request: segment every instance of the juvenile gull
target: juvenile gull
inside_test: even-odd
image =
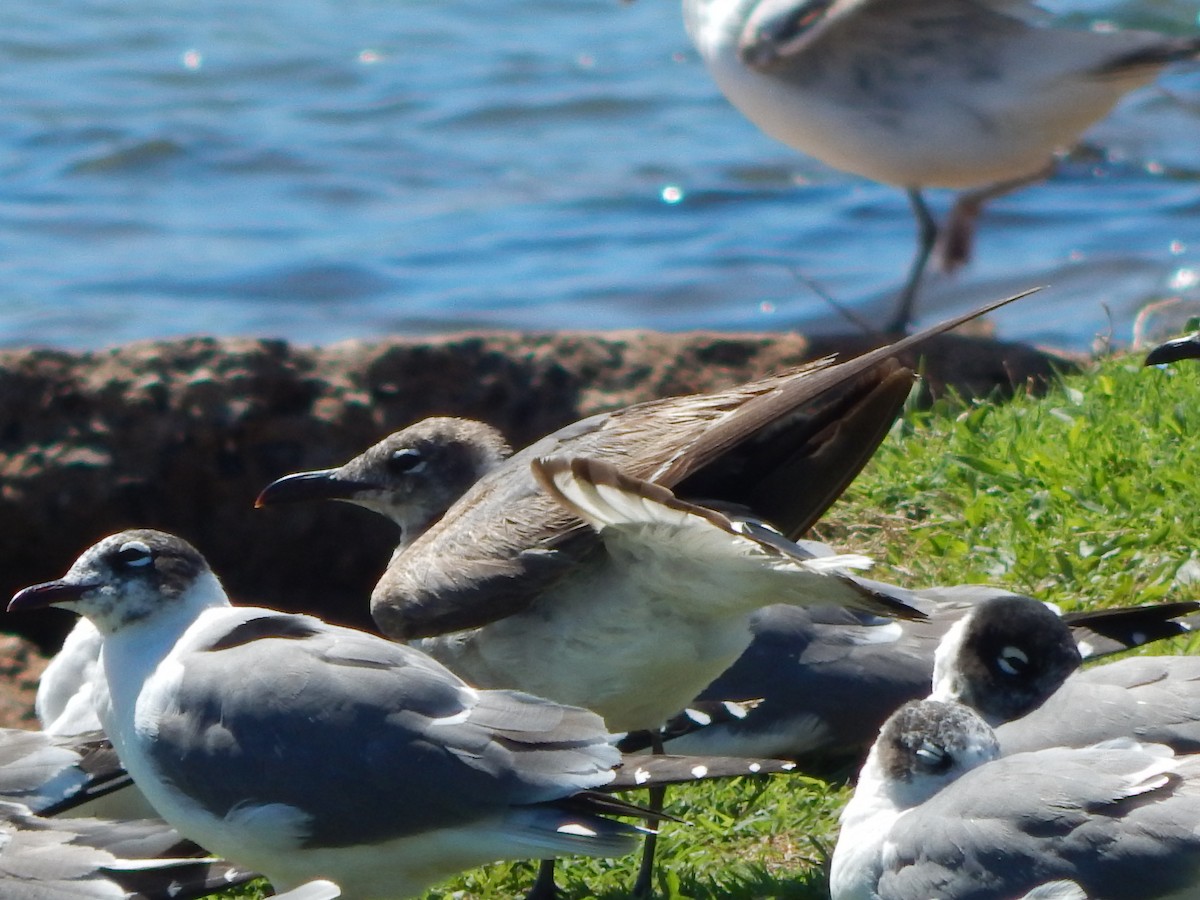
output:
[[[1063,622],[1041,604],[1026,597],[995,598],[978,606],[947,633],[936,654],[932,697],[936,699],[955,700],[969,705],[995,728],[1004,754],[1059,746],[1080,747],[1115,738],[1130,738],[1167,745],[1180,752],[1200,752],[1200,658],[1188,656],[1134,656],[1081,670],[1080,652]]]
[[[418,650],[308,617],[255,608],[233,608],[204,559],[186,541],[160,532],[136,529],[111,536],[85,551],[62,579],[22,590],[10,603],[10,610],[62,605],[90,618],[104,638],[99,663],[108,690],[98,693],[100,719],[128,771],[164,819],[201,846],[265,875],[279,888],[295,887],[317,877],[333,879],[347,897],[404,897],[458,871],[494,860],[578,853],[603,857],[632,850],[640,829],[606,818],[606,814],[644,816],[644,810],[593,790],[643,780],[638,772],[614,773],[621,759],[599,717],[587,711],[508,691],[477,691]]]
[[[752,551],[750,537],[714,523],[715,509],[750,510],[777,525],[784,538],[798,537],[812,525],[858,473],[888,431],[911,387],[912,374],[893,357],[1014,297],[843,363],[827,360],[721,392],[654,401],[591,417],[561,429],[512,456],[501,436],[486,424],[459,419],[431,418],[392,435],[340,468],[287,476],[263,489],[256,506],[321,497],[355,502],[392,519],[401,529],[399,545],[372,595],[372,614],[383,632],[398,640],[424,638],[420,646],[473,684],[490,688],[515,688],[598,711],[615,731],[655,729],[730,664],[749,643],[748,616],[754,609],[784,599],[794,603],[833,603],[904,616],[912,611],[832,568]],[[538,484],[531,468],[541,457],[569,457],[619,466],[627,502],[592,517],[593,530],[583,526],[578,502]],[[654,499],[655,488],[673,488],[708,505],[681,515]],[[654,838],[650,838],[634,894],[648,893]],[[648,538],[640,549],[618,535],[638,530]],[[588,493],[587,478],[575,473],[575,486]],[[733,569],[751,577],[729,585]],[[749,573],[745,551],[757,558]]]
[[[756,578],[727,595],[704,584],[725,582],[721,567],[740,552],[733,538],[687,558],[685,534],[709,534],[704,514],[676,517],[673,533],[654,502],[625,507],[657,521],[652,544],[616,562],[605,531],[587,528],[573,509],[540,487],[529,466],[540,457],[586,458],[616,466],[625,477],[658,485],[710,509],[753,511],[793,540],[813,524],[855,476],[887,432],[908,392],[912,376],[893,356],[992,307],[985,308],[844,363],[825,361],[718,393],[654,401],[584,419],[511,456],[494,428],[460,419],[430,419],[390,436],[338,469],[288,476],[263,489],[258,505],[322,496],[346,500],[385,514],[401,527],[400,543],[372,596],[372,612],[383,633],[399,640],[427,638],[421,646],[475,685],[523,689],[599,711],[614,730],[654,728],[683,706],[736,658],[749,641],[747,613],[770,603]],[[796,565],[790,603],[836,603],[879,613],[907,615],[904,606],[836,571],[821,577]],[[710,616],[704,646],[689,646],[679,621]],[[681,567],[678,584],[656,578],[654,572],[667,559]],[[728,630],[713,639],[722,620]]]
[[[842,828],[833,857],[830,884],[832,900],[1009,900],[1016,897],[1089,897],[1124,900],[1194,896],[1200,883],[1200,757],[1175,757],[1167,748],[1127,741],[1087,748],[1056,748],[998,758],[1000,746],[989,726],[970,709],[956,703],[927,700],[907,703],[885,724],[863,767],[854,796],[842,813]]]
[[[924,188],[974,189],[960,198],[947,227],[948,263],[966,260],[975,216],[984,201],[1049,176],[1055,152],[1072,147],[1085,129],[1108,114],[1122,95],[1153,80],[1167,63],[1197,55],[1200,38],[1173,38],[1147,31],[1082,30],[1048,26],[1044,12],[1027,0],[683,0],[686,30],[726,99],[768,135],[833,167],[906,189],[919,225],[919,247],[889,329],[901,332],[909,323],[923,270],[937,238],[937,228],[920,192]]]

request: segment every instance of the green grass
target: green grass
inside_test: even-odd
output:
[[[930,411],[910,411],[820,529],[820,535],[840,548],[868,553],[879,562],[872,575],[910,586],[975,582],[997,583],[1073,609],[1200,597],[1196,540],[1200,532],[1200,455],[1190,436],[1200,436],[1200,364],[1147,370],[1130,358],[1106,361],[1087,374],[1070,377],[1043,398],[1020,397],[1006,402],[941,402]],[[824,861],[836,838],[836,815],[848,792],[844,786],[795,776],[674,789],[668,796],[670,811],[689,823],[665,826],[658,870],[660,896],[671,898],[826,898]],[[624,897],[636,871],[636,857],[617,860],[569,860],[560,866],[565,897]],[[431,900],[521,896],[532,880],[532,864],[496,865],[468,873],[429,894]],[[1187,652],[1188,641],[1177,641],[1159,651]]]

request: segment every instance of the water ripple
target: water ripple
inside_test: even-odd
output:
[[[72,348],[195,332],[270,335],[311,342],[396,331],[418,334],[461,328],[843,328],[813,285],[870,316],[888,308],[913,250],[913,226],[903,193],[835,172],[764,138],[721,98],[682,34],[677,3],[616,4],[613,0],[348,0],[310,0],[268,5],[219,0],[198,6],[167,0],[8,0],[0,25],[0,83],[7,114],[0,126],[0,227],[6,289],[0,299],[0,344],[48,343]],[[1193,274],[1200,270],[1200,66],[1182,66],[1120,105],[1051,180],[985,210],[974,265],[955,277],[932,277],[921,311],[923,321],[1031,283],[1051,283],[1043,298],[997,316],[1005,333],[1085,347],[1106,330],[1127,341],[1140,304],[1198,292]],[[1194,1],[1062,0],[1053,12],[1110,18],[1185,33],[1197,32]]]

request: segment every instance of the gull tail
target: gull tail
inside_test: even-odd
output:
[[[1143,645],[1150,642],[1192,633],[1200,623],[1200,618],[1191,614],[1200,609],[1200,603],[1193,601],[1178,602],[1074,612],[1063,615],[1063,620],[1070,628],[1085,660],[1093,659]]]
[[[600,788],[605,791],[619,791],[673,784],[681,784],[756,775],[790,774],[798,768],[795,762],[777,759],[715,756],[691,756],[658,754],[646,756],[626,756],[616,772],[616,779]]]

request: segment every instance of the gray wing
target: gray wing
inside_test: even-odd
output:
[[[903,702],[928,694],[936,637],[931,643],[909,635],[900,623],[877,619],[835,608],[780,607],[764,608],[753,621],[754,640],[736,663],[699,695],[702,700],[762,700],[743,717],[703,728],[666,743],[671,752],[793,757],[811,765],[856,754],[873,741],[883,721]]]
[[[1131,657],[1075,673],[1039,707],[1023,717],[998,727],[997,734],[1005,754],[1056,746],[1082,747],[1104,740],[1125,737],[1168,745],[1180,752],[1200,752],[1200,657]]]
[[[857,84],[876,96],[887,91],[887,82],[898,77],[895,57],[905,58],[904,74],[927,81],[937,72],[919,68],[919,61],[929,58],[931,67],[943,67],[943,71],[978,72],[990,64],[982,47],[1024,31],[1031,21],[1043,18],[1027,0],[834,0],[761,0],[748,18],[739,41],[739,53],[744,63],[762,71],[798,80],[826,76],[838,66],[846,72],[845,85]],[[863,52],[864,47],[885,47],[894,52],[872,54]]]
[[[727,756],[655,754],[623,757],[614,780],[602,788],[603,792],[617,792],[666,785],[695,783],[701,781],[791,773],[798,769],[795,763],[781,759],[734,757]]]
[[[782,756],[799,760],[807,767],[823,767],[861,753],[873,742],[883,721],[902,703],[928,695],[936,646],[949,627],[975,605],[994,597],[1014,595],[1008,590],[986,585],[939,586],[912,591],[855,576],[857,582],[923,611],[928,619],[902,623],[839,607],[770,607],[756,613],[752,621],[754,640],[737,662],[699,695],[696,710],[684,710],[662,729],[671,752],[757,756]],[[1064,616],[1086,659],[1092,658],[1191,631],[1187,621],[1179,619],[1194,610],[1187,602],[1071,613]],[[635,733],[621,743],[630,752],[649,746],[648,734]],[[833,549],[813,541],[800,541],[800,547],[816,556],[831,556]],[[1040,742],[1020,749],[1037,749],[1051,744]],[[739,701],[732,708],[721,708],[722,701]],[[1190,724],[1190,712],[1180,716]],[[1164,740],[1182,748],[1176,739]],[[1160,732],[1149,740],[1164,739]]]
[[[914,131],[929,120],[913,111],[932,112],[927,100],[931,85],[937,85],[945,113],[953,116],[970,107],[970,119],[981,128],[1001,128],[1032,91],[1050,92],[1061,79],[1090,78],[1096,80],[1126,74],[1142,81],[1167,62],[1195,56],[1195,38],[1170,39],[1149,31],[1123,30],[1099,34],[1083,29],[1037,27],[1049,18],[1028,0],[794,0],[762,0],[751,13],[739,39],[739,54],[746,66],[806,89],[819,89],[825,102],[844,105],[885,121],[897,133]]]
[[[139,897],[148,900],[188,900],[249,881],[258,876],[205,856],[203,852],[162,822],[82,819],[51,820],[35,816],[22,804],[0,802],[0,895],[7,900],[122,900]]]
[[[933,896],[972,900],[1018,897],[1045,883],[1064,879],[1078,884],[1087,895],[1112,900],[1143,900],[1194,887],[1200,872],[1200,837],[1193,826],[1200,814],[1196,761],[1169,761],[1157,770],[1147,765],[1152,758],[1142,751],[1058,749],[1003,758],[968,772],[921,806],[903,815],[892,827],[878,894],[891,900],[925,900]]]
[[[191,651],[183,654],[178,710],[161,721],[153,752],[156,767],[191,798],[221,817],[238,804],[285,804],[311,816],[307,846],[344,846],[467,823],[509,807],[555,800],[610,781],[618,755],[598,715],[514,692],[474,691],[446,669],[414,649],[307,617],[241,609],[188,634]]]
[[[62,737],[15,729],[1,729],[0,734],[0,800],[20,802],[39,814],[58,814],[126,786],[130,783],[108,741],[99,733]]]
[[[667,744],[672,751],[792,757],[812,766],[862,753],[874,741],[883,722],[900,704],[929,694],[935,648],[944,632],[979,599],[1006,591],[971,585],[912,591],[857,577],[853,580],[901,600],[925,613],[928,619],[902,622],[835,607],[769,607],[756,613],[752,621],[753,641],[738,661],[700,695],[702,700],[762,700],[748,714],[714,726],[697,728]]]

